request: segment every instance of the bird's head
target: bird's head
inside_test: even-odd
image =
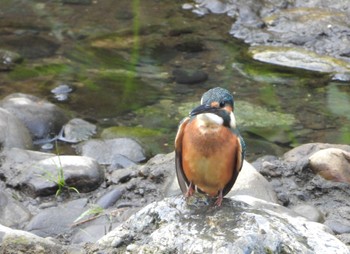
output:
[[[233,113],[234,109],[234,101],[233,97],[229,91],[223,88],[217,87],[211,89],[204,93],[201,99],[201,105],[195,108],[190,112],[190,116],[193,117],[198,115],[202,118],[215,123],[222,124],[228,127],[235,128],[236,126],[235,118]]]

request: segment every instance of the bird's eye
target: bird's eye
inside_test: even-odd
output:
[[[223,101],[222,100],[219,104],[219,105],[222,109],[225,105],[225,102]]]

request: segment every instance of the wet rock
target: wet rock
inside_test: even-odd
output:
[[[233,187],[227,196],[230,197],[237,195],[247,195],[273,203],[277,203],[278,201],[276,194],[271,185],[251,164],[246,161],[245,160],[243,166]]]
[[[46,238],[42,238],[34,234],[25,231],[12,229],[4,226],[0,224],[0,253],[25,253],[29,254],[46,253],[59,254],[64,253],[69,249],[58,244],[53,241]]]
[[[17,227],[21,225],[25,222],[29,220],[31,216],[30,212],[19,202],[12,197],[7,191],[0,189],[0,224],[1,224],[8,227]]]
[[[123,194],[125,190],[125,188],[121,187],[114,188],[113,189],[102,196],[96,201],[96,204],[103,208],[104,209],[108,208],[114,205],[118,199],[120,199]]]
[[[180,84],[193,84],[205,82],[208,78],[208,74],[203,71],[199,70],[192,71],[181,69],[177,69],[173,70],[174,81]]]
[[[30,149],[32,146],[32,141],[31,136],[28,130],[21,121],[8,111],[0,107],[0,147],[5,148],[13,148],[13,147]]]
[[[292,208],[292,210],[299,214],[300,215],[311,221],[322,223],[324,222],[324,216],[321,211],[314,206],[306,204],[302,204]]]
[[[287,214],[280,214],[266,208],[261,208],[260,204],[269,204],[248,196],[244,196],[240,199],[226,199],[219,209],[208,206],[190,207],[181,197],[168,198],[162,201],[153,203],[144,208],[124,223],[105,236],[100,239],[97,243],[100,250],[110,250],[114,248],[122,252],[128,249],[131,253],[142,252],[182,252],[189,253],[193,252],[226,253],[252,252],[261,253],[271,252],[304,253],[348,253],[348,248],[331,234],[320,224],[303,220]],[[255,205],[248,204],[253,200]]]
[[[68,95],[74,90],[71,87],[66,84],[61,84],[51,90],[51,93],[53,93],[56,100],[60,102],[68,100]]]
[[[79,148],[80,151],[83,156],[91,157],[101,164],[105,164],[109,165],[114,164],[119,155],[122,155],[135,162],[140,162],[145,160],[144,150],[137,142],[131,139],[127,138],[115,138],[117,139],[103,140],[90,140],[82,144]]]
[[[16,93],[8,96],[4,98],[1,102],[1,106],[7,110],[23,122],[26,127],[28,128],[34,139],[43,139],[47,138],[51,135],[57,135],[62,127],[64,123],[66,123],[68,119],[63,111],[55,105],[45,100],[32,95],[24,94],[20,93]]]
[[[87,203],[87,198],[83,198],[63,203],[56,207],[51,207],[43,210],[32,218],[28,224],[25,229],[30,232],[42,237],[55,236],[64,233],[69,232],[74,220],[78,218],[87,208],[85,207]]]
[[[58,137],[59,140],[71,143],[75,143],[87,140],[95,134],[96,134],[96,125],[90,123],[82,119],[78,118],[75,118],[70,120],[69,119],[68,123],[63,126],[63,128],[62,135]]]
[[[14,52],[8,50],[2,49],[0,49],[0,71],[8,71],[13,69],[14,68],[16,64],[20,63],[23,59],[20,55]]]
[[[93,159],[81,156],[56,156],[53,154],[30,151],[18,149],[10,149],[2,152],[1,157],[3,158],[0,172],[7,181],[5,182],[10,186],[19,189],[34,197],[55,194],[57,190],[57,182],[60,178],[59,174],[63,173],[65,184],[64,188],[73,187],[77,189],[81,192],[88,192],[94,190],[100,186],[104,179],[104,171]],[[63,171],[60,172],[61,167]]]
[[[340,149],[334,148],[327,148],[329,149],[324,149],[317,152],[312,155],[309,159],[310,167],[315,173],[320,175],[327,180],[334,181],[350,183],[350,153]]]

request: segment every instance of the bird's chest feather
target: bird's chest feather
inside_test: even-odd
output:
[[[191,151],[195,152],[198,156],[205,157],[214,156],[215,153],[220,153],[220,151],[224,151],[230,145],[228,140],[232,138],[232,132],[227,128],[221,125],[209,122],[210,123],[199,121],[194,121],[189,123],[185,130],[184,139],[184,143]]]
[[[233,173],[233,166],[235,162],[235,152],[238,146],[237,137],[232,133],[230,129],[220,125],[202,125],[199,122],[193,121],[186,126],[186,130],[184,131],[182,152],[183,160],[183,166],[186,177],[202,190],[211,195],[216,195],[219,189],[223,189],[231,178]]]

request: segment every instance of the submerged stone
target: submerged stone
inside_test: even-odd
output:
[[[14,68],[16,64],[20,63],[23,59],[18,53],[14,52],[8,50],[0,49],[0,71],[6,71],[11,70]]]

